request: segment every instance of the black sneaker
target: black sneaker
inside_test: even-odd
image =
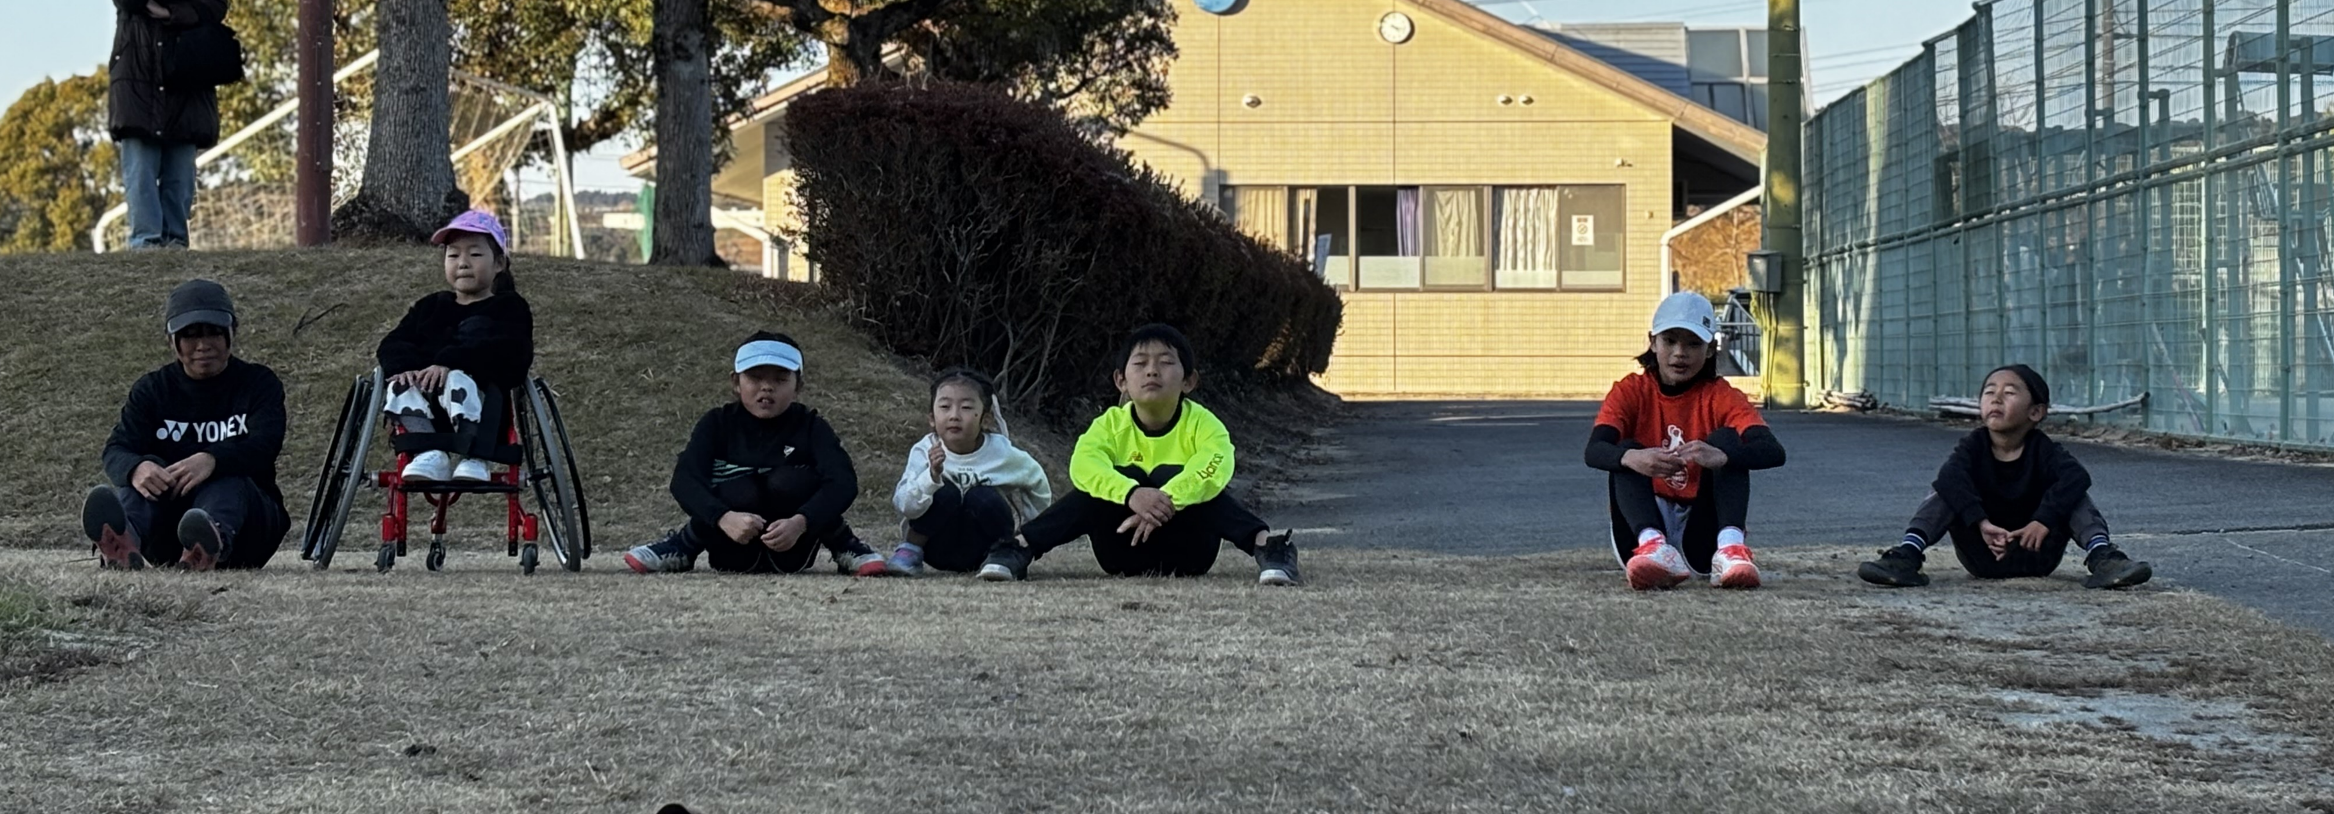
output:
[[[203,509],[195,508],[187,511],[183,514],[177,527],[178,539],[185,552],[180,562],[192,571],[208,571],[214,569],[225,558],[228,541],[218,526]]]
[[[1857,572],[1859,577],[1868,583],[1891,587],[1919,587],[1929,584],[1929,578],[1919,570],[1926,558],[1916,547],[1908,544],[1902,544],[1879,551],[1879,559],[1862,563]]]
[[[2087,556],[2085,564],[2090,573],[2083,583],[2086,588],[2099,589],[2120,589],[2144,583],[2152,577],[2152,567],[2146,562],[2132,560],[2111,543],[2102,543],[2091,550]]]
[[[664,573],[678,573],[693,570],[698,552],[688,541],[686,529],[676,529],[660,540],[633,547],[625,554],[624,561],[631,570],[641,574]]]
[[[115,487],[99,486],[93,488],[85,498],[82,516],[85,532],[99,555],[100,569],[138,570],[144,567],[145,561],[140,551],[140,544],[129,524]]]
[[[996,543],[976,575],[980,580],[996,582],[1026,580],[1028,568],[1034,558],[1030,552],[1013,540],[1009,539]]]
[[[845,543],[829,552],[839,574],[847,576],[871,577],[883,575],[886,571],[884,557],[862,541],[854,537]]]
[[[1291,531],[1285,531],[1269,537],[1255,555],[1258,565],[1258,584],[1271,586],[1293,586],[1301,584],[1296,546],[1290,541]]]

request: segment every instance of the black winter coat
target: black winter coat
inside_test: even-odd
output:
[[[117,8],[116,33],[109,66],[109,131],[114,140],[136,139],[209,148],[220,140],[220,120],[216,87],[178,88],[165,86],[163,53],[168,42],[187,29],[225,19],[229,0],[156,0],[171,13],[168,19],[153,18],[147,11],[147,0],[113,0]]]

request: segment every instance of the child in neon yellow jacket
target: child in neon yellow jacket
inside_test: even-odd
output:
[[[1045,553],[1082,536],[1090,538],[1098,564],[1111,575],[1201,576],[1211,569],[1224,540],[1257,559],[1260,585],[1294,585],[1300,581],[1295,550],[1287,532],[1272,534],[1267,524],[1223,490],[1234,472],[1235,448],[1223,423],[1187,395],[1198,385],[1197,362],[1187,338],[1170,326],[1149,324],[1131,333],[1114,379],[1128,402],[1103,412],[1078,439],[1069,468],[1073,490],[1023,525],[1020,536],[999,541],[977,575],[990,582],[1026,579],[1029,564]]]

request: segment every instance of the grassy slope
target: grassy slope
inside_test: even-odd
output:
[[[291,418],[281,477],[295,523],[304,522],[310,488],[348,383],[370,367],[374,346],[415,298],[444,286],[434,253],[424,248],[348,251],[0,257],[0,278],[16,283],[0,303],[0,320],[14,339],[0,347],[0,388],[11,407],[0,419],[0,494],[0,546],[82,546],[76,522],[79,494],[102,477],[97,458],[125,393],[138,375],[170,359],[159,325],[163,299],[172,285],[195,276],[218,279],[235,295],[244,323],[237,354],[275,369],[286,385]],[[914,371],[826,314],[798,306],[799,289],[725,272],[673,270],[521,257],[514,272],[536,315],[537,371],[557,388],[576,446],[601,553],[644,537],[680,518],[665,490],[672,462],[699,413],[728,399],[727,363],[734,344],[755,329],[780,329],[801,341],[808,356],[805,401],[827,415],[857,462],[864,490],[850,517],[878,546],[893,535],[888,492],[908,447],[924,430],[925,386]],[[499,516],[492,509],[464,507],[454,512],[455,544],[491,545]],[[1037,428],[1015,426],[1024,443],[1051,465],[1066,458],[1067,447]],[[382,506],[376,495],[364,494],[352,514],[357,541],[368,538],[364,516]],[[297,551],[287,547],[275,564],[297,563]],[[612,557],[594,559],[587,567],[620,567]],[[385,447],[377,447],[372,466],[386,459]]]
[[[2215,599],[2187,591],[2084,592],[2069,579],[1978,584],[1947,574],[1925,591],[1866,590],[1842,569],[1858,550],[1788,547],[1763,554],[1772,585],[1754,595],[1695,586],[1654,596],[1628,593],[1602,551],[1516,558],[1456,558],[1359,551],[1320,552],[1305,590],[1258,590],[1233,557],[1201,580],[1107,580],[1082,556],[1047,557],[1026,584],[693,574],[651,579],[606,571],[528,580],[460,551],[447,573],[118,575],[58,563],[53,552],[0,550],[0,567],[61,598],[145,595],[141,607],[194,607],[133,628],[148,640],[130,654],[57,681],[8,684],[0,711],[0,810],[123,812],[595,812],[644,814],[675,800],[709,814],[786,811],[1740,811],[2056,811],[2323,812],[2334,810],[2334,645]],[[2040,698],[2086,722],[2024,726]],[[2197,746],[2142,734],[2151,727],[2198,731]],[[2128,710],[2133,698],[2180,712],[2164,722]]]

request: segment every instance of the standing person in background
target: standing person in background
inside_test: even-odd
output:
[[[229,0],[113,0],[117,10],[116,30],[109,66],[108,132],[118,145],[125,198],[129,213],[130,249],[188,248],[188,224],[195,191],[195,164],[198,151],[216,145],[221,135],[216,86],[171,84],[165,55],[175,38],[187,30],[224,21]]]

